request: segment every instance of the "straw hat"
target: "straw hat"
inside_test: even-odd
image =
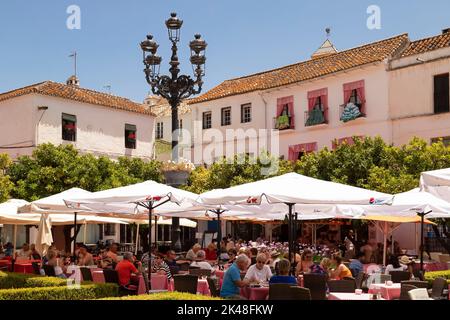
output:
[[[406,265],[410,264],[411,262],[411,261],[408,256],[404,255],[405,256],[402,256],[399,260],[400,263]]]

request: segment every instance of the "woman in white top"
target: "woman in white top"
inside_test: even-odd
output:
[[[31,252],[30,247],[28,243],[24,243],[22,249],[21,248],[18,252],[17,250],[15,257],[16,261],[30,260],[31,258],[32,250]]]
[[[391,255],[389,259],[389,263],[386,267],[385,272],[386,275],[390,274],[391,271],[405,271],[409,268],[406,266],[408,265],[402,264],[406,262],[407,264],[409,261],[410,260],[406,257],[406,259],[404,259],[404,257],[399,261],[397,257],[393,255]],[[407,262],[406,260],[407,258],[408,260]]]
[[[265,254],[259,254],[256,258],[256,264],[250,266],[246,274],[244,279],[246,279],[250,281],[251,282],[268,282],[272,276],[272,273],[270,268],[266,263],[267,258]]]
[[[215,270],[209,263],[205,261],[206,255],[205,251],[204,250],[200,250],[197,252],[197,256],[196,261],[192,262],[190,265],[190,266],[195,267],[199,267],[200,269],[207,270],[211,270],[211,272],[212,274]]]

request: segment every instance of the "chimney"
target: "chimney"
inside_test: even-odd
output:
[[[69,77],[67,81],[66,82],[67,86],[68,85],[79,87],[80,86],[80,82],[78,78],[74,74],[73,76]]]
[[[450,33],[450,28],[447,28],[442,30],[442,34],[446,34]]]

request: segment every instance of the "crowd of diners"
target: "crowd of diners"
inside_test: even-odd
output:
[[[363,271],[363,265],[377,261],[377,250],[369,243],[362,245],[356,251],[351,231],[344,240],[344,246],[328,246],[322,243],[318,245],[302,244],[297,245],[297,252],[289,259],[287,243],[272,243],[258,239],[254,242],[236,241],[229,236],[221,239],[219,251],[216,242],[212,242],[204,248],[197,243],[183,256],[177,255],[172,249],[162,253],[155,249],[150,253],[144,253],[139,259],[130,252],[125,252],[119,257],[119,245],[114,243],[108,247],[100,249],[95,257],[91,254],[86,246],[80,242],[76,244],[75,255],[58,250],[52,246],[42,258],[36,250],[35,245],[24,244],[21,249],[15,252],[15,261],[28,260],[39,261],[40,274],[45,274],[44,265],[52,266],[57,277],[66,278],[70,273],[69,268],[74,265],[82,267],[97,267],[103,269],[113,269],[117,271],[120,284],[124,286],[135,284],[136,279],[133,275],[143,274],[148,287],[148,267],[154,273],[167,276],[170,281],[172,275],[180,272],[180,264],[187,263],[192,267],[209,270],[213,278],[217,270],[224,270],[221,296],[225,298],[240,298],[240,289],[246,286],[276,283],[297,284],[300,277],[306,273],[314,273],[326,275],[330,279],[343,279],[347,277],[356,277],[358,273]],[[413,278],[413,261],[406,256],[400,256],[390,253],[388,263],[384,271],[387,275],[390,271],[409,270]],[[0,258],[6,254],[11,254],[10,246],[5,245],[0,251]]]

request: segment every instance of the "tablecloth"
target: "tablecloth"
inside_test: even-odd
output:
[[[387,284],[371,284],[369,288],[369,294],[377,293],[380,292],[383,298],[387,300],[391,300],[400,298],[401,288],[401,284],[399,283],[394,283],[390,286],[385,285]]]
[[[241,288],[241,295],[249,300],[267,300],[267,298],[269,294],[269,287],[243,287],[245,288]]]

